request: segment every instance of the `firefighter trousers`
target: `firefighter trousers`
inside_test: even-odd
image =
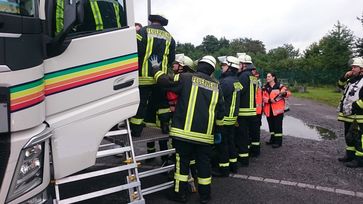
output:
[[[353,155],[354,155],[362,160],[363,160],[363,124],[358,122],[359,130],[356,135],[355,133],[349,132],[351,127],[353,123],[349,122],[344,122],[344,129],[346,145],[347,145],[346,150],[348,156]]]
[[[199,144],[181,140],[177,139],[173,139],[173,144],[176,150],[176,159],[174,181],[174,191],[181,194],[185,195],[187,192],[188,178],[191,160],[195,157],[196,161],[196,165],[198,181],[198,191],[201,196],[209,196],[211,192],[211,168],[210,164],[212,148],[212,145],[206,144]]]
[[[217,154],[219,169],[223,172],[229,173],[229,167],[233,165],[237,165],[237,151],[235,143],[235,126],[233,125],[226,125],[222,127],[222,139],[221,143],[216,145]]]
[[[276,116],[273,115],[271,110],[270,115],[270,117],[267,117],[268,124],[270,133],[271,135],[271,139],[272,143],[279,144],[277,145],[282,145],[283,129],[282,127],[283,123],[283,118],[284,114],[280,114]]]
[[[258,125],[258,123],[257,116],[238,116],[238,131],[236,135],[236,144],[238,151],[238,155],[239,159],[247,158],[248,160],[249,154],[249,149],[250,141],[254,146],[254,148],[260,148],[260,138],[257,131]]]

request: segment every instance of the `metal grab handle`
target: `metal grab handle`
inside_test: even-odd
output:
[[[133,79],[128,81],[127,81],[123,83],[114,85],[113,89],[116,90],[122,89],[128,87],[132,86],[134,84],[134,80]]]

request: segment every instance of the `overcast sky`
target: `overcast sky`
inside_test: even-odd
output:
[[[158,13],[162,14],[169,19],[169,25],[165,27],[174,37],[176,41],[183,43],[189,42],[195,45],[200,45],[204,36],[209,34],[218,37],[216,38],[225,37],[228,39],[242,38],[246,37],[262,41],[268,50],[289,43],[301,51],[305,49],[313,42],[317,42],[333,28],[333,25],[339,21],[353,31],[355,36],[363,37],[363,27],[356,17],[361,17],[363,12],[363,0],[248,0],[223,0],[219,1],[215,0],[152,0],[152,13]],[[135,12],[136,21],[146,25],[147,23],[147,0],[135,0]]]

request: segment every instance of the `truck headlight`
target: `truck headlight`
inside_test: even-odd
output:
[[[31,190],[41,184],[43,179],[44,153],[44,148],[45,142],[37,144],[22,150],[19,159],[13,179],[11,185],[7,200],[8,202]]]

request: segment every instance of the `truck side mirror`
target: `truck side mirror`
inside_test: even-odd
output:
[[[80,1],[79,0],[76,4],[76,15],[77,25],[83,24],[84,20],[84,4]]]

